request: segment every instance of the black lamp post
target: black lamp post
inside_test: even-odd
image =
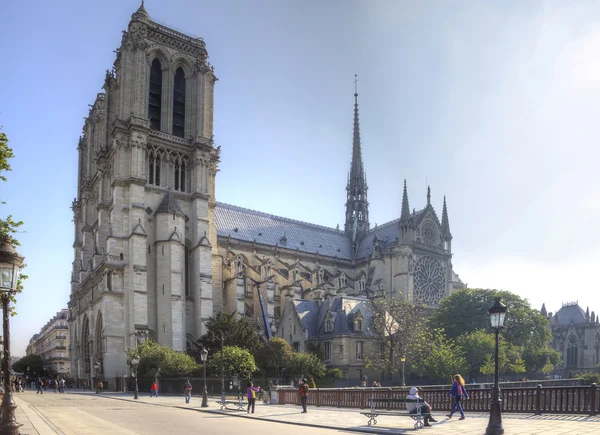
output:
[[[3,345],[4,357],[2,362],[2,366],[4,386],[4,395],[1,406],[0,434],[5,435],[18,435],[20,425],[16,420],[15,411],[16,405],[13,399],[10,384],[10,336],[9,309],[10,295],[16,292],[17,288],[18,276],[20,268],[24,261],[24,257],[20,256],[12,246],[12,238],[5,236],[1,238],[0,247],[0,298],[2,299],[3,319]]]
[[[133,358],[132,356],[131,362],[133,370],[133,375],[135,379],[134,399],[137,400],[139,399],[138,394],[138,383],[137,370],[140,360],[140,359],[136,354]]]
[[[204,347],[200,353],[201,359],[203,363],[204,378],[203,383],[203,394],[201,407],[208,407],[207,398],[206,372],[206,364],[208,357],[208,352]]]
[[[221,401],[225,401],[226,396],[224,378],[224,336],[222,332],[221,335],[221,382],[222,392]]]
[[[403,355],[402,356],[400,359],[402,363],[402,385],[403,387],[406,386],[405,377],[405,367],[406,357],[407,356]]]
[[[497,435],[504,434],[504,430],[502,425],[500,392],[498,380],[499,376],[499,333],[504,324],[507,307],[499,301],[502,299],[499,297],[495,297],[495,302],[489,310],[490,318],[492,327],[495,331],[495,374],[493,392],[489,422],[486,431],[486,435]]]

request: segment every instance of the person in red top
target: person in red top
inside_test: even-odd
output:
[[[307,382],[307,379],[303,379],[299,389],[299,393],[302,407],[303,409],[302,413],[307,413],[307,401],[308,397],[309,389]]]
[[[151,392],[150,397],[156,396],[158,399],[158,386],[156,382],[153,382],[151,386]]]

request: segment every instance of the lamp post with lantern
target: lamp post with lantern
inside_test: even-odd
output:
[[[406,386],[405,377],[405,368],[406,356],[403,354],[400,360],[402,364],[402,385],[403,387]]]
[[[208,357],[208,351],[204,348],[200,351],[201,360],[203,363],[203,370],[204,374],[203,385],[203,395],[202,400],[201,407],[208,407],[207,398],[206,372],[206,365]]]
[[[10,386],[10,363],[11,359],[10,350],[10,338],[9,309],[10,295],[16,293],[17,289],[18,277],[20,268],[23,264],[24,258],[18,254],[12,245],[12,239],[7,236],[3,236],[0,242],[0,298],[2,299],[3,319],[3,345],[4,357],[2,361],[2,369],[4,385],[4,394],[1,406],[0,435],[18,435],[21,424],[17,423],[15,414],[16,406],[12,394]]]
[[[140,360],[139,356],[135,355],[131,358],[131,363],[133,370],[133,374],[135,381],[134,399],[137,400],[139,399],[138,394],[138,374],[137,369],[139,365],[140,361]]]
[[[504,434],[501,413],[501,404],[499,384],[499,333],[504,324],[507,308],[501,301],[501,297],[495,297],[495,302],[488,310],[490,317],[491,325],[495,332],[495,370],[494,383],[489,422],[486,431],[486,435],[499,435]]]

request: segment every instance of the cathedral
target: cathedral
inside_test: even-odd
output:
[[[452,266],[452,237],[445,198],[440,220],[427,192],[422,209],[410,209],[406,181],[402,193],[400,218],[382,225],[370,227],[367,179],[363,165],[359,121],[358,93],[354,94],[352,155],[347,183],[344,229],[330,228],[218,202],[214,191],[220,159],[220,147],[215,146],[213,131],[213,94],[217,79],[204,42],[152,21],[142,2],[123,34],[112,69],[107,71],[103,87],[91,107],[78,146],[78,193],[72,204],[74,227],[74,251],[69,308],[71,373],[74,378],[117,378],[130,375],[126,360],[126,350],[149,338],[178,351],[184,351],[206,331],[206,321],[221,310],[250,318],[265,337],[282,336],[300,352],[312,341],[324,345],[328,366],[342,367],[351,377],[362,377],[365,351],[371,340],[369,299],[377,298],[403,298],[435,308],[442,298],[464,286]]]

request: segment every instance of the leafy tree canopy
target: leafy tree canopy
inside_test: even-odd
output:
[[[288,363],[288,373],[293,376],[300,376],[311,379],[324,377],[326,373],[326,366],[318,357],[310,353],[301,353],[293,352]]]
[[[508,308],[503,334],[507,341],[516,345],[526,347],[530,346],[538,348],[545,347],[551,338],[551,332],[547,327],[549,322],[539,311],[531,308],[528,301],[511,292],[485,289],[462,289],[443,299],[438,310],[431,319],[431,325],[444,329],[449,338],[455,339],[462,335],[474,332],[478,330],[490,331],[491,327],[488,311],[494,301],[494,296],[500,296],[503,302]]]
[[[495,338],[493,334],[489,333],[482,329],[464,334],[458,337],[456,341],[464,351],[466,366],[466,372],[470,378],[481,374],[480,370],[483,364],[485,363],[489,356],[494,354],[495,348]]]
[[[238,377],[242,380],[249,380],[257,369],[254,358],[248,350],[233,346],[225,346],[222,352],[220,351],[212,355],[212,357],[209,356],[208,367],[211,373],[220,375],[222,372],[226,378]]]
[[[390,302],[381,299],[374,303],[373,328],[379,339],[371,354],[366,356],[367,367],[377,369],[392,374],[398,371],[401,367],[400,356],[406,356],[407,360],[414,360],[422,347],[425,339],[426,313],[424,309],[403,300],[394,300]]]
[[[147,340],[134,348],[129,349],[127,353],[127,362],[131,367],[131,360],[135,354],[140,357],[140,361],[137,372],[139,377],[154,377],[159,367],[161,376],[186,376],[191,374],[199,369],[198,365],[191,356],[173,350],[165,346],[159,344],[151,340]]]
[[[517,373],[523,373],[526,371],[525,364],[522,358],[523,348],[510,343],[503,338],[501,338],[499,344],[499,373],[505,375]],[[493,375],[495,372],[495,364],[493,354],[489,354],[486,358],[481,367],[480,372],[485,375]]]
[[[465,369],[467,365],[463,349],[452,340],[446,337],[443,330],[439,329],[424,331],[424,344],[420,347],[417,358],[418,366],[424,375],[430,379],[445,382],[457,373],[464,373]]]
[[[562,361],[562,357],[561,353],[548,347],[540,348],[526,347],[523,352],[523,358],[527,372],[532,373],[540,372],[547,374],[553,371],[555,367],[559,366]]]
[[[282,338],[278,337],[274,337],[259,350],[256,355],[256,359],[258,366],[266,377],[280,375],[283,368],[287,370],[293,357],[294,351],[292,347]]]
[[[0,181],[6,182],[7,180],[5,172],[12,170],[9,162],[14,156],[13,150],[8,145],[8,139],[5,133],[0,132]],[[0,237],[8,236],[13,237],[17,232],[19,228],[23,225],[23,221],[15,221],[11,215],[9,215],[5,218],[0,220]],[[21,292],[23,288],[23,281],[27,279],[27,276],[21,273],[19,276],[17,284],[17,292]],[[8,297],[10,301],[13,305],[17,302],[14,294],[5,293],[0,297]],[[20,245],[17,239],[13,238],[12,241],[13,246],[15,247]],[[15,315],[16,313],[13,306],[9,306],[10,315]],[[0,200],[0,204],[4,205],[5,203]],[[25,267],[24,263],[21,268]]]
[[[40,356],[36,355],[28,355],[21,358],[12,365],[12,368],[15,372],[27,374],[27,373],[31,376],[42,375],[44,372],[44,365],[43,361]]]
[[[244,317],[238,320],[236,313],[229,314],[225,312],[219,312],[216,317],[211,318],[206,322],[207,332],[198,339],[195,344],[196,348],[192,352],[197,361],[200,361],[199,353],[202,348],[206,349],[210,356],[220,352],[221,346],[235,346],[250,351],[251,354],[256,354],[261,347],[263,343],[254,326]]]

